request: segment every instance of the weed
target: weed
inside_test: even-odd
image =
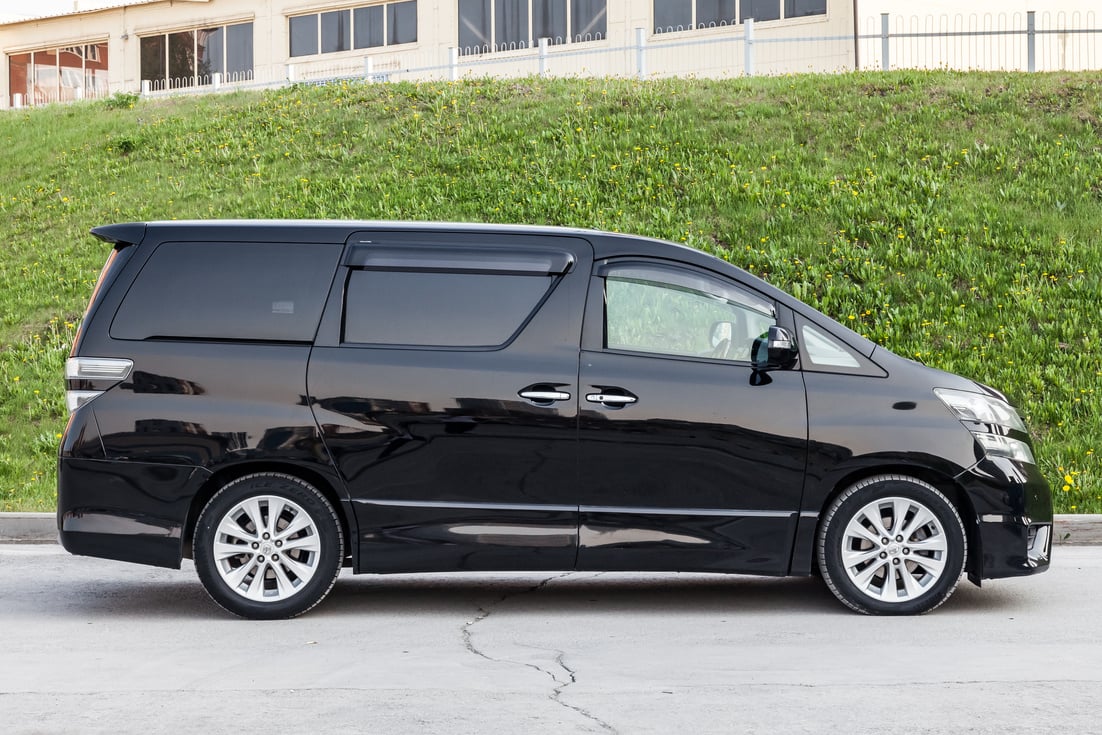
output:
[[[1061,512],[1102,512],[1102,474],[1094,444],[1102,434],[1102,327],[1102,148],[1097,144],[1102,92],[1094,74],[902,72],[728,80],[472,80],[460,83],[300,86],[269,92],[140,102],[140,116],[118,113],[136,101],[118,96],[102,104],[35,109],[0,117],[6,174],[0,183],[0,510],[46,510],[54,505],[54,439],[64,426],[62,366],[78,320],[109,247],[87,237],[90,226],[128,220],[229,217],[297,217],[518,222],[592,227],[661,237],[707,250],[756,273],[898,353],[1003,389],[1019,404],[1037,438],[1037,452]]]

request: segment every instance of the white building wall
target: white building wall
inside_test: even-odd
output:
[[[152,3],[83,12],[48,18],[0,25],[0,51],[3,55],[3,71],[0,75],[0,107],[10,105],[9,58],[11,54],[71,45],[107,42],[109,55],[108,94],[140,91],[140,40],[141,36],[246,22],[253,22],[253,81],[236,86],[272,86],[285,83],[289,74],[297,81],[363,74],[367,56],[374,73],[393,79],[445,79],[451,76],[519,76],[539,73],[540,63],[536,49],[463,56],[454,70],[448,67],[458,38],[459,13],[457,0],[418,0],[418,38],[415,43],[294,58],[289,57],[288,16],[348,7],[357,2],[325,0],[164,0]],[[634,76],[637,68],[636,28],[645,29],[647,76],[691,75],[714,77],[738,76],[744,73],[743,26],[662,34],[652,34],[652,0],[607,0],[607,39],[550,46],[544,68],[553,75],[606,76]],[[853,0],[828,0],[826,16],[756,23],[756,37],[762,41],[795,36],[838,37],[834,40],[778,44],[761,43],[755,46],[755,72],[764,74],[851,69],[853,64]]]

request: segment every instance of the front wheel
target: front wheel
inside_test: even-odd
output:
[[[954,591],[963,571],[967,554],[966,534],[958,512],[946,496],[932,486],[916,478],[894,475],[882,475],[864,480],[843,491],[827,509],[818,537],[818,561],[823,578],[835,596],[853,610],[866,614],[901,615],[926,613],[941,605]]]
[[[259,473],[237,479],[219,490],[206,505],[198,519],[194,539],[194,560],[199,578],[214,601],[231,613],[250,619],[278,619],[294,617],[315,607],[332,588],[343,562],[343,541],[340,521],[331,504],[316,488],[296,477],[275,473]]]

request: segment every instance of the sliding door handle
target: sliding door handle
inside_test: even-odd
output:
[[[603,392],[599,393],[591,393],[586,395],[586,401],[593,403],[599,403],[611,407],[621,407],[632,404],[639,400],[636,396],[629,394],[624,394],[606,393]]]

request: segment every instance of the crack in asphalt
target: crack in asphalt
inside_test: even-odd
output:
[[[584,708],[573,705],[563,701],[563,695],[566,689],[577,681],[576,671],[565,664],[565,653],[557,649],[551,649],[555,656],[555,661],[562,672],[551,671],[533,663],[492,657],[477,647],[473,642],[472,628],[488,618],[498,606],[510,599],[538,592],[553,581],[568,576],[570,572],[547,578],[528,588],[515,592],[508,592],[488,605],[478,607],[478,614],[462,626],[462,640],[467,651],[488,661],[523,666],[539,672],[549,677],[555,684],[548,698],[557,705],[570,710],[592,721],[605,732],[618,733],[615,728]]]

